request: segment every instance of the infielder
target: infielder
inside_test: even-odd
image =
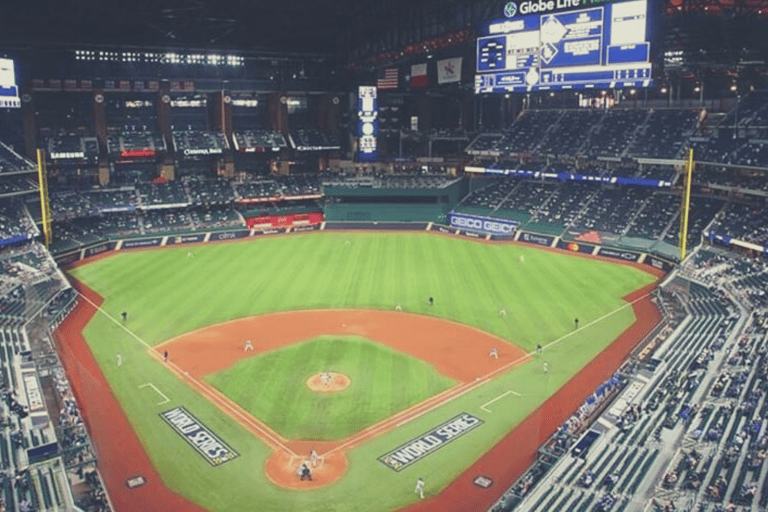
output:
[[[254,348],[251,339],[247,339],[245,342],[244,347],[244,351],[254,351]]]
[[[499,356],[497,347],[496,346],[492,346],[490,350],[490,356],[494,358],[494,359],[498,359]]]

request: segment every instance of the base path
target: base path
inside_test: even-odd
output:
[[[312,310],[276,313],[236,320],[191,332],[155,347],[161,352],[167,350],[175,363],[196,378],[228,368],[236,361],[267,351],[326,335],[353,335],[365,337],[433,364],[438,372],[461,382],[467,382],[484,375],[525,354],[523,350],[497,337],[478,329],[439,318],[396,311],[366,310]],[[492,346],[500,347],[498,360],[488,356]],[[242,349],[246,339],[252,340],[253,351]]]
[[[153,352],[169,352],[172,369],[187,380],[220,409],[271,446],[275,451],[264,466],[267,477],[274,483],[288,488],[309,489],[329,484],[342,476],[347,467],[345,452],[443,404],[481,384],[489,374],[522,362],[529,356],[525,351],[495,336],[472,327],[433,317],[396,311],[366,310],[311,310],[276,313],[236,320],[191,332],[157,346]],[[458,381],[458,385],[394,415],[343,440],[332,442],[292,440],[284,438],[205,382],[205,376],[228,368],[238,360],[326,335],[354,335],[364,337],[430,363],[441,373]],[[327,389],[321,374],[308,377],[307,385],[320,392],[330,392],[349,384],[347,376],[334,374],[331,383],[334,389]],[[298,480],[297,470],[313,448],[323,457],[321,463],[313,467],[313,481]],[[492,347],[500,347],[497,359],[489,355]],[[251,340],[251,345],[245,351],[245,340]]]

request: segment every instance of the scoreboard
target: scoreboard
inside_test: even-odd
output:
[[[652,84],[651,47],[648,26],[648,0],[617,1],[609,3],[598,0],[526,0],[507,3],[504,8],[504,19],[489,23],[477,41],[475,93],[521,92],[545,90],[592,88],[648,87]]]
[[[357,130],[358,144],[357,153],[358,161],[363,162],[372,162],[377,161],[378,111],[377,88],[374,86],[360,86],[358,89],[358,117]]]
[[[0,108],[20,108],[20,101],[15,76],[14,61],[6,58],[0,58]]]

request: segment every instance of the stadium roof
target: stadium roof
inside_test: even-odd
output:
[[[148,45],[237,47],[243,49],[265,48],[278,50],[327,52],[336,50],[340,30],[369,6],[373,0],[106,0],[28,0],[10,3],[4,10],[0,41],[29,44],[82,44]],[[385,0],[394,5],[404,0]]]

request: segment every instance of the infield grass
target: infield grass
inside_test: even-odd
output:
[[[292,510],[381,512],[400,508],[419,498],[412,493],[416,477],[425,477],[428,496],[440,491],[600,352],[635,320],[631,308],[620,298],[654,281],[652,276],[634,268],[520,245],[490,245],[462,239],[421,233],[314,233],[193,247],[194,258],[187,258],[188,247],[120,253],[73,270],[72,274],[105,297],[101,312],[92,319],[84,334],[113,391],[168,487],[213,512],[288,511]],[[443,317],[493,333],[529,351],[559,339],[544,352],[551,369],[544,376],[539,356],[443,406],[348,452],[349,472],[338,483],[315,491],[295,492],[273,486],[262,472],[269,448],[148,355],[146,349],[181,334],[227,320],[282,310],[329,308],[391,308],[400,303],[406,311]],[[481,417],[485,424],[397,474],[375,458],[462,412]],[[238,458],[214,468],[161,420],[157,413],[182,405],[240,453]],[[168,396],[171,402],[159,405],[151,389],[138,387],[149,382]],[[512,389],[516,391],[493,403],[490,414],[479,407]],[[123,366],[116,366],[115,354],[122,354]],[[122,325],[120,312],[128,311],[128,321]],[[575,316],[581,321],[577,332],[572,328]],[[355,418],[338,418],[347,423]]]
[[[229,369],[207,376],[206,380],[253,415],[263,421],[287,439],[328,440],[342,439],[451,387],[456,381],[440,374],[428,363],[360,337],[343,337],[333,336],[304,342],[239,361]],[[342,391],[326,394],[311,391],[306,384],[308,378],[320,372],[336,372],[346,374],[351,380],[350,386]]]

